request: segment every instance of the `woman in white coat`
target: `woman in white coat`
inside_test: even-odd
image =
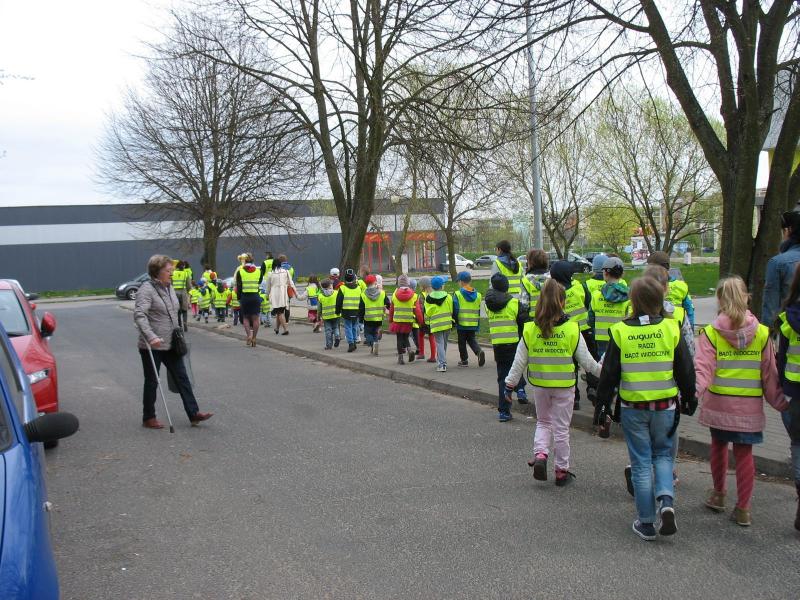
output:
[[[268,275],[266,279],[266,285],[265,292],[269,297],[271,308],[271,314],[276,318],[276,324],[275,333],[278,334],[282,326],[284,335],[288,335],[288,323],[286,317],[286,313],[289,306],[290,297],[297,297],[298,293],[289,271],[281,266],[287,259],[285,255],[280,255],[273,263],[273,269]]]

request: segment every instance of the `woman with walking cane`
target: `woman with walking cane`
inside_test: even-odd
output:
[[[137,294],[134,311],[134,320],[139,331],[138,346],[144,373],[143,402],[143,427],[162,430],[163,424],[156,419],[155,406],[157,389],[159,385],[158,372],[162,362],[177,384],[188,417],[193,427],[210,418],[214,413],[200,413],[186,370],[180,348],[176,348],[176,337],[182,336],[177,320],[178,300],[171,283],[174,266],[170,258],[163,255],[153,255],[148,262],[148,272],[150,279],[141,286]]]

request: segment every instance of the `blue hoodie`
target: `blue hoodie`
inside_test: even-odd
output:
[[[478,331],[480,324],[473,326],[463,326],[458,323],[459,301],[459,297],[462,296],[468,302],[473,302],[478,298],[479,294],[476,289],[470,290],[463,288],[461,288],[453,294],[454,309],[453,311],[454,317],[453,317],[457,324],[457,330],[468,331]]]

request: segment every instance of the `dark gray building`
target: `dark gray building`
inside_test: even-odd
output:
[[[0,208],[0,278],[16,278],[30,291],[109,288],[143,273],[149,256],[160,253],[189,261],[196,275],[201,271],[202,239],[181,239],[159,232],[170,230],[167,219],[143,213],[139,204],[104,205],[41,206]],[[330,210],[321,211],[320,201],[298,204],[292,219],[292,232],[268,226],[257,238],[223,237],[219,240],[216,267],[221,276],[230,276],[237,265],[237,254],[250,250],[261,261],[266,250],[286,254],[299,275],[327,273],[332,266],[338,266],[341,243],[341,230],[337,219]],[[365,239],[362,260],[374,271],[388,271],[391,266],[391,253],[399,223],[401,228],[405,206],[379,202],[370,230]],[[407,239],[409,270],[432,270],[443,257],[443,240],[429,214],[420,212],[413,215]],[[431,201],[430,205],[439,210],[440,201]]]

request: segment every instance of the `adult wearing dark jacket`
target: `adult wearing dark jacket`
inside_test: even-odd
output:
[[[788,295],[797,265],[800,264],[800,213],[792,211],[783,214],[781,220],[781,226],[784,238],[778,254],[768,260],[764,284],[761,323],[773,329],[783,301]]]
[[[510,419],[510,404],[506,401],[505,388],[505,380],[513,364],[519,341],[511,343],[499,343],[492,346],[497,369],[498,388],[499,392],[498,405],[498,418],[502,421]],[[495,273],[490,280],[490,287],[487,291],[484,299],[487,310],[497,313],[504,310],[513,298],[508,292],[508,279],[500,273]],[[525,387],[525,377],[523,374],[515,389],[518,401],[523,404],[528,403]],[[524,326],[527,317],[522,311],[518,311],[516,322],[519,332]]]

